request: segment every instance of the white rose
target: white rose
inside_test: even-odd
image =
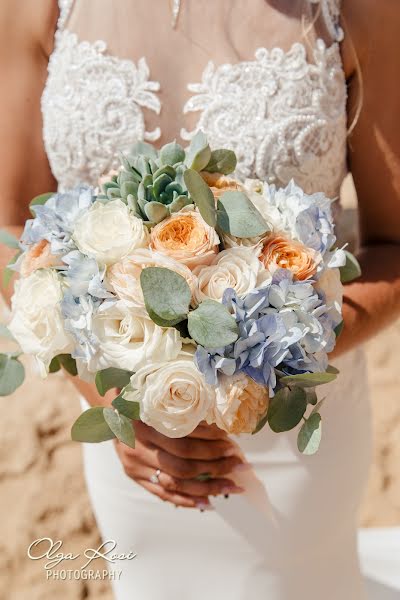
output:
[[[149,267],[160,267],[169,269],[177,273],[185,278],[193,294],[197,284],[197,279],[189,268],[170,257],[157,252],[148,248],[141,248],[131,253],[119,262],[111,266],[107,271],[107,282],[110,287],[125,304],[130,307],[144,307],[144,302],[143,295],[140,283],[140,275],[143,269]]]
[[[343,287],[340,277],[340,270],[337,268],[327,268],[321,275],[314,285],[314,287],[321,297],[323,298],[324,302],[330,310],[329,314],[335,323],[339,324],[342,320]]]
[[[82,253],[95,259],[99,264],[108,265],[115,263],[133,250],[147,245],[149,238],[148,232],[142,220],[131,214],[127,206],[119,198],[105,203],[97,201],[84,213],[78,219],[72,236],[78,248]]]
[[[70,353],[72,349],[72,341],[65,331],[64,324],[60,308],[60,302],[63,296],[60,278],[54,270],[48,269],[40,269],[25,278],[16,281],[14,294],[12,298],[12,317],[9,328],[25,353],[34,355],[37,359],[42,377],[46,376],[48,367],[53,357],[61,353]]]
[[[162,328],[155,324],[143,309],[130,310],[121,302],[105,301],[99,308],[92,321],[92,330],[99,343],[99,350],[88,363],[88,369],[93,372],[110,367],[115,367],[135,371],[149,363],[159,362],[163,360],[172,360],[177,357],[182,347],[182,343],[179,332],[174,328]]]
[[[140,416],[141,420],[161,433],[172,438],[183,437],[191,433],[201,421],[206,419],[215,400],[215,393],[214,388],[208,385],[194,363],[192,352],[184,351],[176,360],[155,364],[150,364],[137,371],[131,378],[131,384],[135,391],[124,396],[129,400],[137,400],[140,404]]]
[[[218,254],[209,266],[197,267],[194,272],[198,279],[198,286],[193,298],[197,304],[208,298],[218,301],[222,300],[224,291],[228,288],[233,288],[240,297],[255,289],[263,285],[271,278],[258,257],[260,253],[260,248],[237,247],[225,250]]]
[[[266,413],[269,402],[269,397],[267,388],[259,385],[242,373],[238,373],[231,377],[221,376],[219,380],[219,384],[216,389],[216,400],[212,414],[212,419],[217,425],[221,429],[231,434],[252,433],[255,429],[260,418]]]

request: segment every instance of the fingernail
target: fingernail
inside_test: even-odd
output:
[[[214,510],[212,506],[210,504],[200,503],[199,503],[195,505],[197,506],[195,507],[199,508],[200,512],[203,512],[207,510]]]
[[[227,486],[227,487],[221,489],[222,494],[237,493],[242,493],[245,491],[242,487],[236,486]]]
[[[231,446],[224,451],[223,455],[224,457],[228,457],[232,456],[236,454],[236,448],[232,446]]]
[[[244,463],[239,463],[232,468],[231,471],[232,472],[240,472],[249,470],[253,467],[252,466],[250,463],[246,462]]]

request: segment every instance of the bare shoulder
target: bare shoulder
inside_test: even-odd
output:
[[[58,3],[57,0],[18,0],[17,4],[15,0],[1,0],[0,5],[0,47],[9,58],[10,51],[16,52],[19,48],[21,52],[28,48],[39,47],[48,55],[52,49],[55,30],[59,13]]]
[[[361,63],[369,62],[373,53],[376,58],[383,59],[391,54],[392,58],[400,57],[400,0],[346,0],[342,0],[342,13],[344,26],[348,35],[345,39],[345,49],[352,45]]]

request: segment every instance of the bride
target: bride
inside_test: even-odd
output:
[[[142,138],[160,145],[172,139],[187,140],[199,129],[204,130],[212,147],[231,147],[238,156],[238,175],[265,178],[279,186],[293,179],[309,192],[321,191],[336,199],[347,170],[351,169],[359,196],[362,279],[346,287],[344,312],[346,325],[333,359],[342,374],[329,388],[324,409],[325,434],[319,454],[311,458],[298,455],[293,432],[276,436],[266,428],[256,436],[242,436],[235,440],[269,495],[271,516],[259,517],[255,524],[263,534],[263,552],[257,551],[248,536],[243,536],[213,509],[215,495],[231,507],[244,490],[234,483],[234,476],[249,467],[236,452],[233,440],[213,427],[200,425],[188,439],[168,439],[140,422],[136,423],[137,449],[111,443],[85,447],[85,469],[93,506],[104,540],[116,540],[118,553],[135,552],[137,557],[120,565],[122,576],[114,585],[116,599],[164,600],[177,599],[363,600],[367,598],[359,568],[356,547],[357,510],[368,471],[370,455],[370,416],[362,343],[398,316],[400,301],[400,93],[398,85],[400,8],[396,1],[341,0],[173,0],[58,0],[20,0],[17,13],[13,0],[3,0],[0,8],[2,88],[0,102],[2,186],[1,219],[17,235],[27,215],[30,198],[44,191],[67,188],[82,182],[96,185],[100,176],[114,167],[115,152]],[[253,530],[256,514],[243,502],[241,514],[232,515]],[[104,402],[88,384],[79,384],[81,394],[93,405]],[[210,472],[212,480],[198,481],[198,474]],[[9,258],[3,249],[1,259],[4,265]]]

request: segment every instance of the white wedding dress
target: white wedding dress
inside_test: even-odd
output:
[[[368,598],[357,555],[357,511],[366,480],[370,458],[370,416],[364,356],[361,348],[336,361],[341,373],[337,381],[323,392],[327,399],[323,409],[324,434],[320,452],[314,457],[302,457],[296,449],[296,432],[274,435],[266,426],[260,434],[236,439],[270,498],[265,513],[232,498],[220,500],[215,511],[178,510],[168,503],[163,503],[125,476],[112,443],[84,446],[85,470],[89,492],[103,539],[116,540],[118,552],[137,552],[135,560],[118,562],[109,568],[123,569],[121,579],[113,583],[117,600],[364,600]],[[346,171],[346,86],[338,44],[344,35],[339,26],[339,0],[321,0],[318,18],[325,32],[324,39],[315,39],[311,56],[303,42],[295,43],[290,50],[259,48],[251,60],[206,66],[201,82],[187,86],[192,94],[183,109],[182,119],[193,112],[198,119],[191,132],[183,129],[180,137],[188,140],[195,130],[202,127],[214,147],[232,147],[239,157],[238,175],[266,178],[280,186],[293,178],[309,192],[322,190],[335,199]],[[67,24],[73,0],[60,0],[60,17],[43,100],[44,140],[51,167],[61,189],[85,182],[95,185],[99,176],[114,166],[114,154],[139,139],[158,141],[160,128],[147,129],[147,114],[160,112],[159,83],[150,80],[146,60],[138,57],[134,60],[112,55],[104,41],[89,42],[77,37]],[[233,516],[242,525],[236,529],[231,513],[227,520],[223,504],[234,507]],[[318,8],[318,0],[306,0],[304,4],[310,12]],[[372,598],[383,600],[387,596],[371,587]],[[259,541],[252,545],[252,531]]]

